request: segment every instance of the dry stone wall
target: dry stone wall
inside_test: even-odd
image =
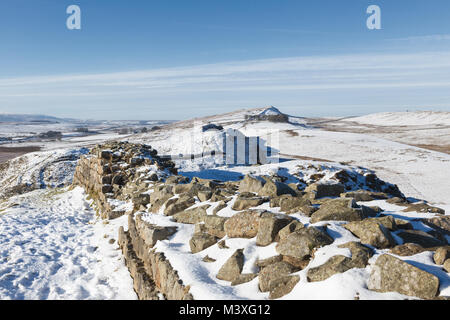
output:
[[[165,299],[174,300],[193,300],[192,296],[189,292],[189,286],[185,286],[179,277],[177,271],[173,269],[170,263],[165,257],[163,253],[155,252],[152,248],[157,240],[161,240],[165,239],[177,230],[169,227],[165,228],[149,225],[137,216],[136,222],[132,215],[129,215],[128,232],[124,231],[123,226],[119,230],[119,236],[118,241],[124,255],[127,266],[134,281],[134,288],[139,298],[143,300],[156,300],[160,298],[158,293],[163,294]]]
[[[124,142],[114,142],[96,146],[91,150],[89,154],[81,157],[78,162],[73,179],[73,185],[78,186],[82,186],[94,201],[99,215],[105,219],[114,219],[126,213],[126,209],[118,208],[116,201],[108,201],[113,199],[128,200],[134,195],[131,193],[137,189],[136,184],[140,181],[156,181],[162,179],[171,174],[176,172],[174,163],[158,157],[156,150],[147,145],[137,144],[132,144]]]

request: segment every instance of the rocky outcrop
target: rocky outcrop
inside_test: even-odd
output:
[[[358,237],[361,241],[361,243],[371,245],[377,248],[386,248],[393,247],[396,243],[391,234],[388,228],[383,225],[384,220],[381,220],[377,218],[372,218],[361,221],[350,222],[343,226]]]
[[[258,211],[251,211],[246,211],[235,214],[224,223],[224,229],[227,236],[231,238],[252,238],[256,236],[258,232],[259,222],[259,218],[262,212]]]
[[[191,239],[190,239],[189,243],[191,250],[192,253],[197,253],[217,243],[217,242],[219,238],[218,238],[207,233],[195,233]]]
[[[444,234],[449,235],[450,235],[450,214],[446,216],[436,217],[424,219],[421,219],[422,222],[428,226]]]
[[[379,257],[373,266],[368,284],[368,289],[380,292],[390,292],[395,291],[409,296],[413,296],[425,299],[432,299],[438,294],[439,286],[439,279],[435,276],[412,265],[390,255],[384,254]]]
[[[231,282],[236,280],[241,274],[243,268],[244,262],[244,258],[243,249],[237,249],[233,254],[225,263],[220,269],[216,277],[221,280],[229,281]]]
[[[307,275],[308,281],[312,282],[325,280],[334,275],[338,273],[342,273],[353,268],[364,268],[367,266],[369,259],[372,255],[372,250],[364,246],[357,242],[349,242],[338,246],[341,248],[346,248],[350,249],[351,253],[351,258],[342,255],[338,255],[334,256],[329,259],[323,264],[317,267],[309,269]]]
[[[274,214],[269,212],[265,212],[259,217],[258,230],[256,238],[256,244],[259,246],[266,246],[270,244],[275,241],[280,230],[289,224],[293,219],[285,215],[278,214]]]
[[[240,193],[247,192],[255,193],[257,194],[263,187],[265,182],[263,179],[250,175],[246,175],[239,185],[239,191]]]
[[[240,274],[231,282],[231,286],[234,286],[249,282],[258,277],[258,274],[252,273],[247,273],[245,274]]]
[[[267,201],[268,201],[268,198],[258,197],[251,193],[241,193],[237,198],[234,203],[232,207],[233,210],[239,211],[258,206]]]
[[[203,220],[206,232],[219,238],[223,238],[226,235],[224,227],[225,223],[228,219],[227,217],[223,217],[215,215],[206,215]]]
[[[318,281],[322,281],[330,277],[335,274],[344,272],[352,268],[353,268],[352,259],[341,255],[337,255],[332,257],[324,264],[320,266],[313,268],[309,269],[307,275],[308,281],[313,282]]]
[[[298,194],[286,184],[278,181],[273,181],[272,179],[266,178],[265,179],[265,183],[263,187],[258,193],[258,195],[263,196],[273,197],[280,196],[285,194],[289,194],[294,196]]]
[[[239,192],[242,193],[250,192],[251,193],[255,193],[262,197],[266,196],[271,197],[279,196],[285,194],[297,195],[296,194],[295,190],[291,189],[288,185],[278,181],[274,181],[269,178],[265,178],[255,177],[251,175],[246,175],[239,185]]]
[[[446,272],[449,273],[450,273],[450,259],[446,259],[444,263],[443,262],[443,267]]]
[[[411,203],[413,204],[408,204],[406,209],[402,210],[405,212],[423,212],[430,213],[445,214],[445,210],[437,207],[431,206],[426,203]]]
[[[288,225],[283,228],[278,232],[278,236],[280,240],[284,240],[286,238],[292,233],[296,231],[304,228],[304,225],[300,222],[295,220],[291,222]]]
[[[367,265],[370,258],[372,257],[373,253],[372,249],[369,248],[365,246],[358,242],[347,242],[349,243],[345,243],[338,246],[340,248],[345,248],[350,249],[351,255],[351,262],[353,267],[356,268],[365,268]]]
[[[282,255],[291,257],[299,260],[303,260],[307,258],[311,257],[315,249],[332,243],[333,239],[327,234],[314,227],[309,227],[297,230],[290,234],[285,238],[280,240],[276,247],[277,252]]]
[[[269,265],[265,267],[260,271],[259,276],[259,288],[261,292],[267,292],[271,290],[270,282],[281,278],[288,275],[298,270],[290,264],[283,261],[281,261]]]
[[[300,280],[300,276],[298,275],[289,275],[281,277],[271,280],[269,283],[269,289],[270,293],[269,295],[269,299],[277,299],[282,297],[291,292]]]
[[[443,265],[446,260],[449,259],[450,259],[450,249],[446,247],[440,247],[436,249],[436,250],[433,257],[434,262],[438,265]]]
[[[190,224],[195,224],[203,222],[206,216],[207,216],[207,212],[206,210],[211,206],[209,205],[204,205],[180,212],[172,216],[173,220],[179,223]]]
[[[270,207],[280,207],[281,211],[285,212],[288,214],[296,213],[299,212],[307,216],[309,216],[317,210],[312,204],[310,200],[303,196],[293,196],[290,194],[286,194],[284,195],[271,198],[270,203]]]
[[[339,197],[341,193],[343,193],[345,189],[343,184],[333,182],[330,182],[326,183],[315,183],[308,186],[304,191],[310,195],[308,196],[312,199],[317,199],[325,197]]]
[[[166,240],[171,236],[177,231],[177,227],[161,227],[156,225],[150,224],[144,221],[141,214],[135,214],[135,224],[137,229],[140,236],[146,244],[150,247],[154,246],[158,240]]]
[[[435,238],[429,234],[423,231],[417,230],[406,230],[396,234],[402,239],[404,243],[414,243],[426,248],[441,246],[446,245],[444,242]]]
[[[326,202],[321,205],[319,210],[313,213],[311,217],[311,222],[314,223],[321,221],[327,220],[350,221],[359,221],[365,218],[363,211],[360,206],[357,205],[354,199],[350,198],[346,199],[332,199]]]
[[[354,191],[346,192],[339,195],[343,198],[353,198],[356,202],[363,201],[370,201],[384,199],[388,199],[388,195],[382,192],[376,192],[364,190],[358,190]]]
[[[390,252],[396,255],[401,256],[411,256],[422,252],[426,250],[424,248],[417,244],[411,243],[405,243],[407,244],[398,245],[391,249]]]

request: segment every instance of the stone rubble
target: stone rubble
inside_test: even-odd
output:
[[[255,239],[257,246],[264,247],[273,244],[278,255],[255,261],[252,273],[242,273],[246,259],[243,248],[236,250],[219,269],[216,277],[232,286],[237,286],[257,279],[260,292],[268,292],[268,299],[278,299],[290,293],[301,281],[297,272],[309,267],[318,249],[334,243],[333,233],[328,231],[326,222],[337,222],[360,240],[340,244],[338,248],[349,249],[351,256],[335,255],[319,266],[307,269],[306,280],[310,282],[321,281],[354,268],[371,268],[368,289],[380,292],[395,291],[409,296],[431,299],[438,295],[439,279],[433,275],[393,256],[408,256],[432,250],[435,264],[448,272],[450,266],[449,249],[445,235],[450,234],[450,218],[446,216],[414,220],[428,226],[433,230],[426,232],[414,229],[411,222],[383,214],[382,208],[366,206],[356,203],[362,201],[385,200],[421,212],[442,214],[442,211],[423,203],[409,203],[396,186],[383,181],[371,173],[359,174],[345,170],[337,171],[329,181],[323,181],[325,175],[321,171],[309,175],[301,174],[312,168],[299,168],[298,183],[288,183],[281,175],[264,176],[246,175],[239,181],[224,182],[197,178],[189,178],[179,175],[173,163],[158,156],[156,151],[149,146],[122,142],[112,142],[97,146],[79,160],[72,184],[84,187],[102,219],[112,219],[128,213],[128,232],[120,227],[118,241],[134,282],[134,287],[139,299],[158,299],[161,294],[167,299],[195,299],[190,292],[189,283],[184,283],[163,252],[156,252],[154,248],[158,241],[169,241],[179,228],[154,225],[145,221],[144,215],[160,214],[169,217],[175,225],[190,224],[195,226],[189,245],[192,254],[201,254],[201,263],[215,263],[217,257],[211,257],[201,252],[212,246],[227,250],[225,239],[230,238]],[[382,254],[370,265],[371,258],[377,249],[389,249],[390,254]],[[310,223],[303,225],[293,214],[310,217]],[[227,216],[219,215],[222,210],[231,210],[234,214]],[[402,239],[404,243],[397,243],[396,239]]]

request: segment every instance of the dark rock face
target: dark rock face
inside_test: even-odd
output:
[[[325,197],[339,197],[341,193],[342,193],[346,190],[345,189],[344,185],[339,183],[315,183],[308,186],[305,190],[305,192],[309,193],[311,198],[313,199],[317,199]]]
[[[356,202],[363,201],[370,201],[384,199],[388,199],[388,195],[382,192],[375,192],[364,190],[358,190],[356,191],[346,192],[339,195],[343,198],[353,198]]]
[[[359,221],[365,218],[361,207],[357,206],[356,202],[351,198],[345,198],[341,199],[333,199],[326,202],[321,205],[320,209],[312,214],[311,218],[311,222],[314,223],[321,221],[329,220],[348,221]]]
[[[450,235],[450,217],[448,214],[447,216],[435,217],[427,219],[421,219],[422,222],[435,230],[444,233],[442,234]]]
[[[410,296],[414,296],[425,299],[431,299],[437,296],[439,285],[439,279],[435,276],[427,272],[417,268],[401,260],[390,255],[384,254],[378,258],[372,270],[368,284],[368,289],[380,292],[389,292],[393,291]]]
[[[425,232],[417,230],[406,230],[397,234],[404,242],[405,243],[414,243],[426,248],[441,246],[445,245],[447,244],[435,238],[429,234]]]

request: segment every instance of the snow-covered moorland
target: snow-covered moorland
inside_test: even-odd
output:
[[[87,151],[79,140],[76,147],[27,154],[0,166],[0,299],[136,299],[132,281],[116,241],[119,226],[127,227],[127,216],[107,221],[99,221],[83,188],[69,189],[78,157]],[[397,185],[404,195],[426,201],[450,212],[449,188],[450,174],[450,155],[417,147],[362,133],[328,131],[309,126],[304,118],[289,117],[289,122],[247,120],[256,115],[278,115],[279,111],[272,107],[232,113],[170,124],[152,132],[128,136],[125,140],[149,144],[163,154],[172,155],[196,153],[192,148],[198,142],[191,130],[199,125],[213,123],[228,129],[237,129],[249,136],[276,129],[278,136],[277,146],[282,162],[257,166],[219,166],[207,159],[177,160],[180,174],[190,178],[195,177],[225,181],[237,181],[247,174],[258,176],[282,175],[288,183],[301,184],[317,174],[326,182],[337,172],[344,169],[353,172],[374,172],[383,180]],[[155,248],[166,255],[185,283],[189,285],[194,299],[265,299],[270,294],[258,291],[258,278],[234,287],[216,277],[219,269],[237,249],[244,249],[245,261],[242,273],[256,273],[255,261],[277,255],[275,242],[265,247],[257,246],[254,238],[249,239],[224,237],[228,248],[219,249],[216,244],[198,253],[192,254],[189,244],[195,225],[177,223],[163,213],[165,207],[161,207],[158,213],[141,212],[144,221],[161,226],[178,226],[178,231],[170,239],[157,242]],[[308,270],[323,264],[334,255],[352,256],[350,250],[337,246],[360,239],[343,227],[343,221],[332,221],[312,223],[310,218],[298,213],[289,215],[306,226],[322,227],[327,224],[327,229],[334,242],[317,250],[314,258],[306,268],[295,273],[301,279],[293,290],[281,299],[395,299],[413,298],[399,293],[381,293],[369,290],[367,282],[375,261],[384,253],[390,253],[389,249],[376,249],[366,268],[355,268],[334,275],[323,281],[311,282],[307,280]],[[437,213],[406,211],[404,207],[381,200],[357,202],[366,206],[379,206],[386,215],[409,222],[414,228],[426,232],[432,229],[417,219],[439,216]],[[439,296],[450,296],[450,275],[434,263],[432,251],[424,251],[411,256],[397,256],[409,263],[436,276],[439,280]],[[218,217],[231,217],[237,213],[232,207],[236,200],[235,195],[226,207],[217,212]],[[389,114],[388,118],[376,116],[363,119],[369,121],[395,124],[395,114]],[[215,150],[220,143],[213,131],[205,134],[210,150]],[[217,203],[196,200],[190,209],[209,203],[208,215],[217,207]],[[279,207],[271,207],[267,202],[253,208],[268,210],[275,213],[281,212]],[[397,230],[392,234],[398,245],[403,243]],[[440,123],[434,115],[429,118],[430,124]],[[415,117],[423,124],[426,118],[419,114]],[[202,260],[207,256],[216,260],[210,263]]]

